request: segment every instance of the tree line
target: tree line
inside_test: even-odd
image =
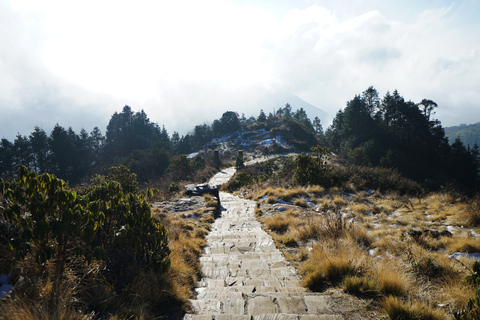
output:
[[[129,106],[125,106],[120,113],[114,112],[107,126],[105,136],[97,126],[89,133],[83,128],[78,135],[71,127],[67,129],[57,123],[49,135],[43,128],[35,127],[33,132],[28,136],[18,134],[13,142],[6,139],[0,140],[0,177],[14,177],[21,165],[40,174],[49,172],[75,185],[94,173],[102,171],[111,166],[125,165],[137,174],[139,180],[143,181],[162,176],[170,166],[175,170],[178,160],[185,161],[180,155],[197,151],[213,139],[230,134],[255,123],[270,123],[275,117],[270,113],[267,117],[262,109],[257,118],[253,116],[247,119],[244,115],[240,116],[235,112],[231,111],[224,112],[219,119],[214,120],[212,124],[203,123],[195,126],[191,132],[181,136],[177,131],[170,135],[164,126],[160,126],[150,120],[144,110],[135,113]],[[288,104],[283,108],[278,109],[278,114],[296,119],[305,125],[313,132],[314,128],[303,109],[293,112]],[[317,130],[322,131],[317,117]],[[197,161],[195,165],[201,165],[202,161]]]
[[[347,102],[346,107],[338,111],[330,127],[325,132],[318,117],[311,121],[303,108],[293,111],[289,104],[267,115],[262,108],[257,117],[247,117],[228,110],[210,124],[204,123],[195,126],[192,131],[184,135],[174,132],[170,136],[165,127],[151,121],[143,110],[135,112],[128,106],[113,114],[106,128],[105,136],[97,126],[89,133],[82,129],[78,134],[57,124],[49,135],[37,126],[29,136],[18,135],[13,142],[2,139],[0,145],[0,176],[13,178],[20,164],[40,174],[46,172],[55,174],[75,185],[94,174],[113,166],[124,165],[137,174],[139,182],[160,177],[167,171],[182,172],[184,176],[193,165],[184,155],[200,150],[213,139],[224,136],[245,128],[271,128],[288,119],[296,122],[307,132],[316,137],[317,141],[351,163],[362,166],[377,166],[397,169],[402,175],[421,183],[424,187],[433,188],[450,185],[468,190],[477,190],[479,183],[479,145],[465,146],[459,138],[450,145],[439,120],[432,118],[438,105],[434,101],[425,99],[418,103],[407,101],[396,90],[392,93],[388,92],[382,99],[375,88],[369,87],[366,91]],[[197,169],[204,165],[204,159],[194,159]],[[178,170],[179,164],[186,164],[182,170]]]
[[[425,99],[418,103],[407,101],[396,90],[392,93],[389,92],[381,99],[376,88],[370,87],[366,91],[347,102],[347,106],[336,114],[332,124],[325,133],[327,145],[333,150],[358,165],[378,166],[396,169],[405,176],[421,183],[426,187],[435,188],[448,185],[472,191],[479,188],[480,153],[478,145],[465,146],[459,138],[450,145],[439,120],[432,118],[438,105],[434,101]]]

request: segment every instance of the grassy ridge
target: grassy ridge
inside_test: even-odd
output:
[[[282,175],[281,165],[269,180],[240,188],[237,193],[259,202],[256,214],[287,257],[300,271],[304,278],[304,285],[314,291],[322,291],[332,288],[340,288],[348,293],[370,299],[373,306],[382,310],[392,319],[447,319],[465,306],[474,293],[474,288],[465,281],[465,276],[469,274],[472,261],[466,257],[452,258],[451,253],[480,253],[479,235],[480,197],[470,199],[451,193],[423,193],[417,184],[391,171],[377,168],[362,168],[335,166],[335,174],[342,178],[336,186],[325,188],[318,186],[297,186],[291,175]]]

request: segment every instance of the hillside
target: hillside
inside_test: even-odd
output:
[[[464,145],[469,145],[472,147],[476,144],[480,144],[480,122],[468,125],[464,124],[458,125],[460,126],[445,127],[445,134],[448,139],[450,143],[453,143],[457,137],[460,138]]]
[[[218,150],[222,153],[229,152],[236,152],[240,150],[247,152],[263,151],[265,146],[271,151],[276,153],[283,152],[295,152],[310,151],[310,148],[320,143],[319,139],[314,133],[307,131],[305,127],[294,119],[285,118],[283,119],[278,119],[261,123],[256,123],[246,126],[242,129],[233,133],[225,135],[219,138],[214,138],[203,146],[200,151],[210,153],[214,150]],[[198,154],[198,150],[189,156],[192,157]]]

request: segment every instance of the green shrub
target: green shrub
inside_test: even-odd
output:
[[[229,183],[226,188],[230,192],[237,190],[243,186],[245,186],[251,184],[255,182],[255,179],[249,174],[245,172],[240,172],[242,173],[237,174]]]
[[[311,148],[313,155],[302,154],[297,157],[294,162],[295,166],[294,173],[294,177],[296,182],[301,185],[315,185],[330,186],[332,181],[331,179],[333,168],[330,164],[329,166],[327,157],[329,153],[326,147],[319,146]]]
[[[115,181],[120,183],[124,193],[134,193],[138,192],[138,183],[136,174],[130,172],[130,169],[123,165],[109,168],[109,173],[106,180],[109,181]]]
[[[455,319],[461,320],[480,319],[480,262],[476,261],[473,265],[473,272],[466,277],[467,282],[476,288],[474,297],[470,299],[466,307],[462,310],[456,313],[455,314]]]
[[[418,183],[404,177],[395,170],[377,167],[366,167],[351,165],[345,166],[337,167],[333,173],[333,177],[332,178],[336,186],[344,186],[353,185],[358,190],[364,190],[371,189],[378,190],[382,192],[389,192],[394,191],[400,194],[409,194],[414,195],[422,193],[422,188]]]
[[[236,169],[243,168],[245,166],[243,157],[239,156],[236,157],[236,162],[235,167]]]
[[[173,182],[172,182],[169,187],[168,190],[168,191],[173,193],[174,192],[178,192],[180,189],[179,185],[177,183]]]
[[[16,180],[9,182],[0,181],[0,193],[3,197],[0,212],[7,221],[19,229],[18,235],[11,240],[10,245],[17,260],[22,260],[28,255],[33,256],[39,265],[44,266],[48,260],[54,264],[54,275],[53,296],[57,296],[67,263],[77,256],[81,256],[88,262],[113,254],[128,257],[128,262],[135,262],[159,271],[164,270],[169,266],[168,256],[170,252],[165,228],[152,215],[144,194],[124,193],[119,182],[113,181],[83,191],[79,193],[69,188],[65,182],[52,175],[45,173],[38,177],[34,171],[30,172],[24,167],[20,167]],[[150,191],[145,195],[151,195]]]

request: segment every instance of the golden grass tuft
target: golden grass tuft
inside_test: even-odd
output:
[[[366,229],[365,227],[358,225],[350,225],[346,232],[347,239],[352,240],[358,245],[362,247],[370,247],[374,241],[374,237],[372,237]]]
[[[311,217],[304,223],[298,226],[296,232],[296,236],[299,241],[305,242],[312,239],[317,239],[320,235],[322,230],[321,225],[322,221],[320,217],[316,216],[317,217]]]
[[[358,275],[361,269],[361,266],[364,260],[363,253],[355,249],[355,246],[346,246],[337,242],[335,246],[331,248],[318,244],[313,247],[310,258],[301,268],[301,272],[304,276],[303,283],[308,288],[313,291],[323,291],[327,285],[334,285],[342,282],[345,277]]]
[[[419,302],[409,303],[411,302],[405,302],[401,300],[397,297],[389,296],[384,298],[381,304],[384,309],[391,319],[414,320],[442,320],[447,319],[442,311],[442,310],[432,308],[423,303]]]
[[[73,306],[61,305],[54,309],[46,307],[43,303],[17,299],[19,300],[4,300],[0,306],[0,319],[19,320],[45,320],[49,319],[68,320],[80,320],[89,319],[83,314],[78,312]]]
[[[370,205],[363,203],[353,203],[355,204],[350,204],[349,208],[356,213],[360,214],[364,214],[372,210]]]
[[[204,194],[204,198],[206,202],[205,203],[206,207],[217,207],[218,205],[218,200],[213,197],[212,195],[208,194]]]
[[[295,199],[293,203],[295,205],[300,207],[307,208],[308,206],[308,201],[302,198],[300,199]]]
[[[450,253],[454,252],[475,253],[480,253],[480,242],[478,238],[466,237],[462,237],[458,238],[455,238],[454,241],[450,241],[447,249]]]
[[[467,207],[465,211],[465,216],[466,224],[471,227],[479,227],[480,225],[480,195],[479,193],[476,197],[469,202]]]
[[[343,196],[339,195],[334,195],[333,198],[333,202],[338,206],[346,206],[348,204],[348,200],[346,200]]]
[[[323,194],[325,191],[326,190],[322,187],[318,185],[314,185],[312,186],[308,186],[305,191],[309,194],[318,196],[319,195]]]
[[[282,234],[285,233],[294,222],[294,219],[289,215],[283,215],[279,213],[276,214],[276,215],[267,219],[266,219],[265,223],[268,228],[272,231]]]
[[[393,296],[402,297],[407,295],[408,287],[408,279],[406,275],[401,271],[391,265],[392,264],[382,263],[380,267],[377,270],[377,275],[378,291],[382,294],[386,296]]]
[[[267,203],[272,204],[276,202],[277,198],[273,196],[269,196],[267,199]]]
[[[290,201],[293,198],[307,197],[310,195],[301,187],[297,187],[293,188],[284,190],[284,193],[279,197],[282,199],[286,201]]]
[[[344,291],[348,293],[355,294],[359,294],[376,295],[378,292],[377,285],[375,281],[366,277],[360,276],[346,276],[343,281],[343,285],[342,286]]]

